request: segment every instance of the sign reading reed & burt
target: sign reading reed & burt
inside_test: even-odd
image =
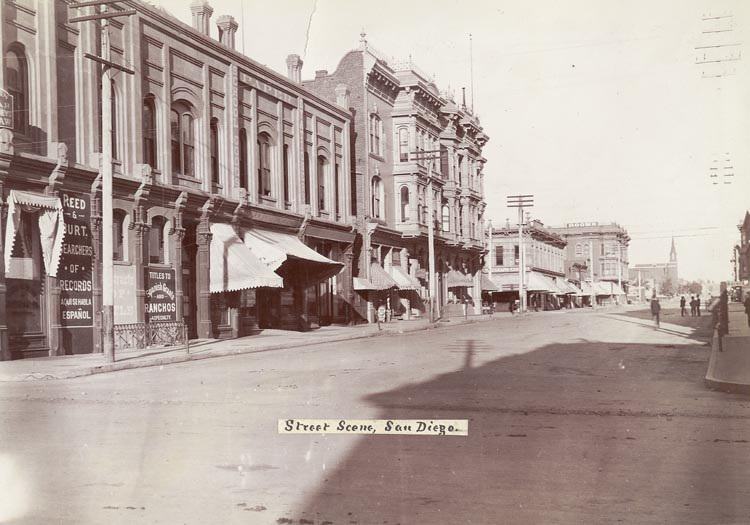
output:
[[[60,192],[60,197],[62,202],[65,225],[65,235],[63,240],[62,251],[58,273],[58,281],[60,288],[60,308],[61,324],[64,328],[63,335],[66,353],[90,353],[93,349],[92,329],[94,320],[93,301],[93,280],[92,267],[94,263],[94,253],[91,239],[90,222],[91,218],[90,197],[87,193]]]

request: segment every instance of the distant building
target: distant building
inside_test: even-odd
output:
[[[743,281],[747,282],[750,278],[750,212],[746,212],[744,219],[742,223],[737,226],[740,232],[740,244],[735,247],[735,252],[734,256],[735,264],[735,273],[734,277],[735,281]]]
[[[603,224],[596,222],[585,222],[581,223],[569,223],[562,227],[549,228],[551,232],[561,236],[567,243],[565,254],[565,271],[567,278],[580,284],[585,282],[594,283],[602,283],[609,288],[611,295],[620,295],[627,292],[628,286],[628,247],[630,238],[626,230],[621,226],[615,223]],[[605,289],[600,286],[602,293]]]
[[[525,272],[525,287],[529,295],[529,305],[533,299],[540,308],[556,308],[566,303],[565,296],[573,290],[566,285],[565,268],[565,251],[566,241],[559,235],[553,232],[538,220],[532,220],[523,230],[526,259]],[[495,302],[507,303],[518,298],[519,278],[519,257],[520,253],[518,229],[517,225],[506,224],[503,228],[492,228],[488,260],[489,277],[498,289],[491,295]]]
[[[671,288],[671,292],[676,292],[678,284],[678,265],[677,254],[674,239],[672,240],[668,263],[637,264],[631,268],[629,277],[632,284],[643,283],[650,283],[657,293],[668,292],[665,288]]]

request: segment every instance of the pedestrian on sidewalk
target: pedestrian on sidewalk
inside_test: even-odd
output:
[[[701,307],[701,303],[700,294],[698,294],[696,298],[696,316],[700,317],[701,315],[700,309]]]
[[[750,328],[750,291],[746,293],[744,303],[745,310],[747,317],[748,321],[748,325]]]
[[[511,300],[509,303],[509,311],[512,316],[514,314],[515,306],[515,300]]]
[[[686,316],[686,300],[684,296],[685,295],[681,296],[680,303],[681,315],[682,317]]]
[[[650,307],[652,315],[652,318],[654,318],[657,329],[660,327],[660,313],[661,307],[658,299],[655,293],[651,300]]]
[[[695,300],[695,296],[693,295],[691,295],[690,303],[691,313],[691,317],[694,317],[696,314]]]

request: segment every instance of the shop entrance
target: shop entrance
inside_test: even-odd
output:
[[[12,359],[50,355],[47,343],[47,330],[45,284],[45,276],[38,223],[39,212],[29,211],[22,211],[19,228],[16,234],[6,274],[6,308],[9,346]]]
[[[195,339],[198,337],[197,328],[197,286],[196,273],[197,243],[196,234],[197,224],[192,223],[185,226],[185,235],[182,242],[182,279],[183,301],[183,313],[184,319],[187,325],[189,339]]]

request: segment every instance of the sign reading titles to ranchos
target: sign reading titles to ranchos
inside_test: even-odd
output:
[[[58,273],[60,292],[61,324],[67,327],[93,327],[93,280],[92,276],[93,256],[93,249],[91,241],[90,220],[90,195],[67,192],[61,192],[61,196],[65,225],[65,234],[63,242],[61,259]]]
[[[150,267],[146,271],[146,322],[150,323],[157,322],[171,322],[177,320],[176,309],[175,284],[175,273],[173,269],[158,269]]]

